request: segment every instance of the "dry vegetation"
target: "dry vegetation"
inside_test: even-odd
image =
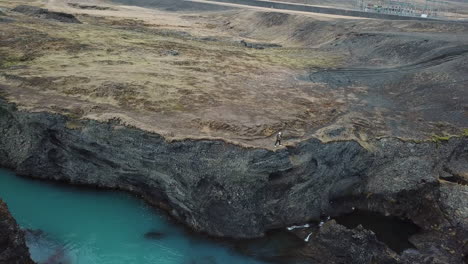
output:
[[[320,118],[320,104],[335,104],[323,91],[310,92],[309,84],[296,79],[297,74],[310,68],[335,66],[340,61],[340,57],[298,47],[256,49],[243,47],[237,39],[206,40],[191,35],[185,31],[164,29],[133,19],[122,19],[109,17],[79,16],[83,24],[68,24],[27,17],[11,12],[16,22],[2,24],[0,46],[0,82],[8,87],[4,89],[11,99],[28,98],[27,108],[34,110],[45,110],[72,113],[74,117],[104,119],[117,115],[128,123],[176,136],[185,129],[193,129],[202,131],[203,136],[223,136],[227,133],[242,139],[254,139],[269,137],[279,129],[290,127],[291,135],[302,136],[308,119],[316,116],[316,126],[327,121],[326,115]],[[175,115],[180,124],[163,127],[157,127],[160,119]],[[74,102],[80,102],[81,106],[78,111]],[[196,136],[197,132],[182,132]]]
[[[436,134],[458,135],[460,121],[449,121],[444,128],[433,126],[441,120],[432,120],[415,109],[421,106],[436,106],[442,101],[437,95],[440,82],[460,77],[460,85],[464,79],[454,69],[464,69],[464,40],[468,27],[462,24],[429,23],[404,21],[350,20],[323,16],[315,18],[281,13],[245,11],[226,11],[214,13],[174,13],[131,7],[108,6],[102,7],[95,1],[86,2],[86,8],[63,1],[50,0],[46,7],[75,14],[82,24],[63,23],[28,16],[6,10],[6,16],[11,22],[0,22],[0,95],[30,111],[49,111],[64,114],[73,118],[68,124],[70,129],[80,129],[80,119],[87,118],[102,121],[119,119],[121,123],[161,134],[170,139],[193,138],[219,138],[252,146],[271,147],[274,134],[280,130],[284,131],[287,142],[291,144],[313,136],[325,141],[354,139],[363,142],[370,138],[401,135],[419,139]],[[444,41],[450,41],[462,51],[453,61],[446,61],[450,67],[414,69],[414,77],[404,77],[406,85],[401,84],[397,75],[393,86],[392,78],[381,76],[385,89],[376,91],[376,85],[340,83],[334,86],[333,81],[341,72],[326,75],[327,71],[352,65],[367,65],[371,67],[391,67],[412,63],[449,43]],[[406,94],[406,86],[414,87],[427,81],[434,82],[434,98],[417,95],[398,97],[400,93]],[[446,110],[450,115],[459,109],[460,102],[452,99],[466,96],[458,87],[452,88],[453,94],[447,93]],[[244,39],[249,43],[279,44],[283,47],[259,49],[249,48],[240,42]],[[411,54],[400,48],[403,45],[430,45],[419,54]],[[310,74],[325,69],[323,77],[315,81],[310,79]],[[5,6],[14,7],[20,2],[2,1]],[[447,40],[446,32],[459,36],[454,40]],[[435,80],[437,71],[442,77]]]

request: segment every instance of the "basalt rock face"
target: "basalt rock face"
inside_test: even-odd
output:
[[[65,13],[61,12],[55,12],[45,9],[33,6],[24,5],[20,5],[12,9],[12,11],[18,12],[27,15],[46,19],[53,20],[65,23],[81,23],[76,17],[70,14]]]
[[[371,141],[366,149],[354,141],[333,142],[324,144],[315,139],[305,141],[294,147],[281,148],[276,151],[254,148],[246,148],[216,140],[189,140],[168,142],[158,135],[120,125],[118,121],[103,123],[87,120],[70,120],[63,116],[46,113],[31,113],[17,110],[13,105],[0,100],[0,166],[12,168],[19,174],[46,179],[62,180],[75,184],[82,184],[127,190],[142,195],[149,201],[166,208],[174,217],[195,230],[216,236],[243,237],[261,236],[266,230],[319,219],[324,214],[336,214],[352,206],[409,218],[426,231],[451,229],[454,236],[441,238],[454,243],[450,248],[454,252],[453,263],[461,262],[465,253],[458,240],[467,229],[468,208],[462,206],[463,201],[468,201],[466,185],[440,181],[439,176],[450,171],[447,167],[458,167],[466,161],[468,150],[468,139],[464,137],[453,138],[445,142],[435,143],[431,142],[415,143],[390,138]]]
[[[7,206],[4,202],[0,200],[0,264],[31,264],[35,263],[31,260],[28,249],[25,243],[24,235],[15,221],[8,210]]]
[[[395,264],[400,263],[399,257],[384,244],[378,240],[373,232],[364,229],[360,226],[352,230],[350,230],[341,225],[337,224],[333,219],[323,225],[315,234],[306,247],[300,250],[297,255],[300,255],[312,261],[309,263],[324,264],[337,264],[344,263],[351,264],[366,263]]]

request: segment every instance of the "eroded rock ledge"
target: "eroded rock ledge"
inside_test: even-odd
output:
[[[417,238],[421,251],[434,262],[448,260],[452,263],[462,263],[466,250],[466,241],[468,226],[467,186],[441,180],[440,176],[454,170],[464,170],[468,160],[468,138],[458,137],[442,142],[407,142],[392,138],[372,140],[366,148],[353,141],[333,142],[325,144],[315,139],[275,151],[255,148],[245,148],[221,141],[189,140],[170,142],[158,135],[121,125],[117,122],[102,123],[88,120],[72,120],[60,115],[20,111],[12,104],[0,100],[0,166],[14,169],[18,174],[35,177],[130,191],[140,195],[150,202],[168,210],[171,215],[196,231],[215,236],[243,238],[261,236],[267,230],[319,219],[324,215],[340,214],[352,206],[410,219],[424,230]]]
[[[15,220],[11,215],[6,204],[0,199],[0,264],[31,264],[35,263],[31,260],[29,252],[25,242],[24,235],[17,224]]]

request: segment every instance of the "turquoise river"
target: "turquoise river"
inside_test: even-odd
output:
[[[152,208],[142,201],[128,194],[120,192],[91,190],[49,183],[15,176],[11,171],[0,169],[0,198],[6,202],[21,227],[27,230],[27,242],[33,259],[38,263],[87,264],[205,264],[259,264],[263,262],[238,254],[227,246],[187,234],[184,229],[170,221],[166,215]]]

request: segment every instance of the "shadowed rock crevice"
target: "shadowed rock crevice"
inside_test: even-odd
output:
[[[407,245],[406,249],[396,247],[395,251],[399,253],[402,263],[424,263],[424,259],[431,259],[431,263],[462,263],[462,258],[467,252],[463,249],[464,245],[463,239],[467,234],[466,212],[459,211],[458,214],[453,211],[455,207],[460,208],[464,207],[466,196],[457,186],[435,183],[426,184],[414,190],[408,190],[392,195],[376,195],[370,193],[363,197],[346,197],[333,201],[334,208],[331,212],[337,214],[338,219],[351,214],[353,210],[377,213],[381,216],[389,217],[399,221],[411,223],[402,230],[397,228],[386,231],[401,232],[408,234],[408,240],[404,243],[399,243],[398,246]],[[394,248],[390,243],[388,248]],[[381,241],[388,243],[383,238]]]
[[[409,238],[420,231],[420,228],[408,220],[401,220],[397,217],[387,216],[380,214],[367,211],[355,210],[354,212],[336,217],[335,220],[340,224],[350,229],[356,228],[360,225],[365,229],[370,230],[375,233],[378,239],[386,244],[390,248],[399,254],[401,254],[405,249],[416,248],[409,240]]]
[[[451,182],[462,185],[468,186],[468,180],[465,178],[461,176],[457,175],[451,175],[447,177],[443,177],[443,180]]]

